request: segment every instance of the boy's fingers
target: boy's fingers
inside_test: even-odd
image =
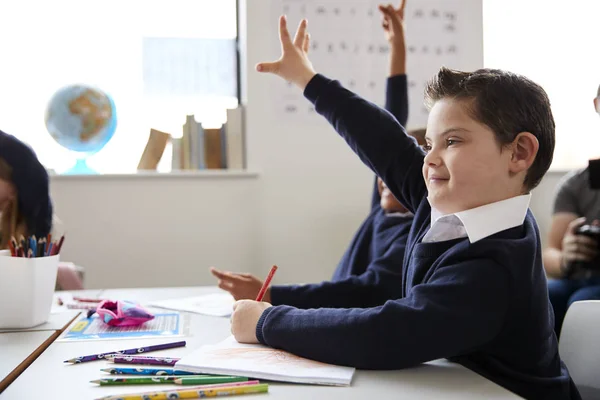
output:
[[[286,16],[282,15],[279,20],[279,35],[281,44],[283,49],[292,44],[288,29],[287,28],[287,20]]]
[[[303,18],[300,22],[295,35],[294,40],[294,46],[295,46],[299,48],[303,48],[304,46],[304,42],[306,34],[307,20]]]
[[[213,267],[210,267],[210,271],[212,275],[218,278],[221,278],[225,276],[224,272],[221,271]]]
[[[221,271],[214,268],[211,268],[210,270],[213,275],[218,278],[222,280],[229,280],[234,279],[234,275],[229,272]]]
[[[259,72],[268,73],[272,73],[277,74],[279,70],[280,63],[281,62],[277,61],[275,62],[271,62],[261,63],[257,64],[256,69]]]
[[[399,16],[402,18],[404,17],[404,13],[406,4],[406,0],[401,0],[401,2],[398,11]]]
[[[304,41],[303,50],[307,54],[310,48],[310,34],[308,33],[306,33]]]
[[[229,291],[232,289],[233,285],[231,282],[224,280],[219,280],[217,286],[221,289],[228,291]]]

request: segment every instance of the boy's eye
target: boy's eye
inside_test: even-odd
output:
[[[422,148],[425,152],[429,152],[431,150],[431,146],[430,144],[426,144],[421,146]]]
[[[447,139],[446,144],[447,142],[447,146],[450,146],[458,143],[458,141],[454,139]]]

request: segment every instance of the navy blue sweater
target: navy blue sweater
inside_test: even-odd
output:
[[[257,338],[264,344],[316,360],[367,369],[399,369],[440,358],[450,358],[527,399],[580,399],[566,368],[559,358],[557,340],[553,330],[553,320],[541,258],[541,247],[536,221],[529,210],[522,226],[502,231],[472,244],[466,238],[434,243],[422,243],[422,238],[429,228],[431,211],[421,170],[424,154],[390,114],[341,87],[339,83],[317,74],[305,89],[305,96],[315,104],[316,110],[330,122],[366,165],[384,180],[394,195],[415,214],[406,249],[401,276],[382,268],[374,272],[379,291],[394,295],[384,304],[370,308],[300,309],[288,306],[275,306],[264,311],[257,325]],[[350,301],[336,307],[355,307]]]
[[[346,307],[350,304],[363,307],[383,304],[387,299],[399,297],[399,284],[394,293],[378,292],[379,283],[376,272],[380,269],[390,269],[399,282],[406,243],[413,216],[388,216],[381,207],[376,178],[372,198],[371,211],[355,235],[339,263],[333,275],[332,281],[315,284],[291,286],[272,286],[271,291],[271,302],[275,305],[286,304],[300,308],[337,307]],[[406,124],[408,113],[407,75],[399,75],[388,78],[386,89],[386,107],[402,124]]]

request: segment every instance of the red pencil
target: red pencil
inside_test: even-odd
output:
[[[60,239],[56,245],[54,246],[53,247],[53,255],[56,255],[60,253],[65,237],[63,234]]]
[[[269,273],[260,290],[257,296],[256,301],[262,301],[262,300],[271,281],[278,267],[275,265],[273,265]]]
[[[10,253],[12,257],[17,257],[18,255],[16,248],[15,248],[13,243],[12,240],[8,243],[8,244],[10,251]]]

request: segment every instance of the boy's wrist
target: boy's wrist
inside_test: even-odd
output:
[[[295,82],[296,84],[303,92],[308,84],[316,74],[317,73],[313,70],[307,69]]]
[[[389,64],[390,68],[389,73],[390,71],[390,76],[401,75],[406,74],[406,58],[404,49],[398,49],[391,46],[390,53],[390,62]]]

